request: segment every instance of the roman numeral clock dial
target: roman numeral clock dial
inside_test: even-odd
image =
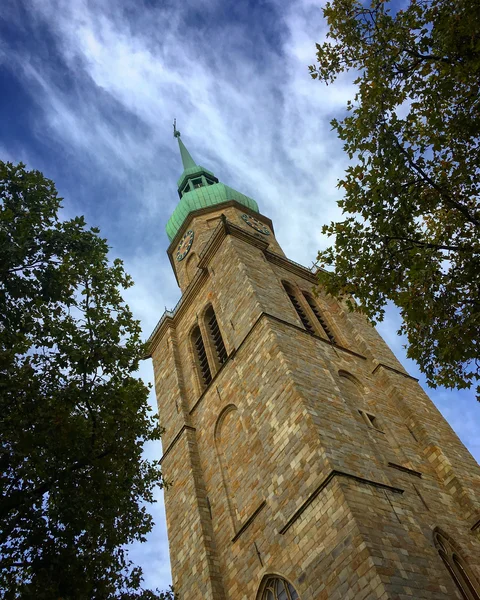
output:
[[[257,231],[265,235],[270,235],[270,231],[269,230],[262,222],[255,218],[249,215],[245,214],[243,214],[241,218],[251,227]]]
[[[187,255],[193,243],[194,237],[194,230],[188,230],[184,235],[181,240],[178,246],[176,256],[177,261],[182,261]]]

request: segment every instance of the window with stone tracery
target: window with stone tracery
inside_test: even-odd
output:
[[[284,579],[279,577],[271,577],[266,581],[261,598],[261,600],[299,600],[299,597],[294,587]]]
[[[453,545],[446,535],[437,530],[434,533],[434,542],[438,552],[451,576],[465,600],[480,600],[480,587],[478,582],[465,561],[460,555],[458,551]]]

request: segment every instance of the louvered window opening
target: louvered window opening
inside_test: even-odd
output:
[[[217,357],[220,365],[224,364],[227,359],[227,353],[221,334],[215,314],[212,309],[212,314],[210,319],[208,321],[208,325],[210,332],[214,345]]]
[[[326,334],[328,338],[331,343],[335,343],[336,341],[334,336],[326,321],[320,311],[314,299],[308,294],[304,294],[305,297],[309,305]]]
[[[203,383],[206,387],[211,381],[212,377],[208,361],[204,343],[201,334],[200,329],[197,327],[193,335],[193,340],[194,344],[197,354],[198,362]]]
[[[308,318],[301,305],[295,295],[285,286],[285,290],[290,299],[290,300],[302,322],[306,330],[310,333],[315,334],[315,331]]]

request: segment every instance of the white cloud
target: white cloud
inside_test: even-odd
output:
[[[319,6],[307,0],[277,3],[279,23],[278,47],[267,45],[233,21],[210,30],[186,25],[184,17],[197,6],[194,2],[139,9],[135,2],[120,6],[112,0],[86,1],[30,0],[29,13],[53,33],[65,68],[76,85],[66,84],[44,56],[26,52],[7,55],[29,87],[41,110],[36,126],[37,136],[60,142],[71,157],[72,170],[95,184],[98,178],[98,194],[94,199],[70,182],[61,193],[73,199],[65,213],[79,211],[93,218],[113,246],[112,254],[123,258],[137,285],[127,292],[127,299],[148,335],[165,309],[174,305],[180,295],[165,252],[169,242],[162,228],[177,202],[176,181],[182,169],[171,127],[174,116],[187,146],[196,160],[216,173],[219,179],[256,199],[262,212],[273,219],[277,236],[289,258],[308,265],[327,242],[320,234],[321,225],[338,217],[336,180],[341,176],[347,160],[328,122],[352,94],[351,80],[346,76],[328,88],[310,80],[307,67],[315,59],[315,41],[322,41],[325,31]],[[135,548],[134,555],[145,565],[148,585],[167,587],[165,526],[162,513],[155,510],[159,524],[146,547]],[[397,324],[394,311],[380,329],[399,356],[403,352],[395,335]],[[30,156],[33,164],[55,179],[55,167],[42,156]],[[115,184],[122,193],[114,199],[110,190],[102,193],[105,180]],[[144,364],[140,373],[151,382],[151,368]],[[206,12],[222,6],[213,2],[201,3]],[[448,401],[440,395],[433,395],[443,407]],[[472,422],[478,422],[478,411],[472,408]],[[465,436],[474,440],[470,429]],[[0,61],[8,60],[3,52]]]

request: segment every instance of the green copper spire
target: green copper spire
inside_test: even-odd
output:
[[[206,168],[196,164],[181,139],[180,133],[176,128],[176,119],[174,125],[174,136],[178,141],[184,170],[177,183],[180,200],[166,226],[166,232],[171,242],[190,213],[196,210],[234,200],[256,212],[259,212],[257,203],[252,199],[218,181],[214,174]]]
[[[183,166],[185,170],[193,168],[198,167],[185,146],[182,140],[181,141],[181,136],[180,132],[176,128],[176,118],[173,125],[174,129],[174,137],[177,138],[181,155]]]

